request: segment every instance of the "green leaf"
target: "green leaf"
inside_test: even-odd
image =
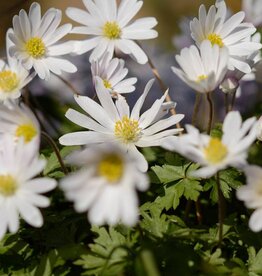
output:
[[[55,153],[53,151],[47,160],[47,164],[43,172],[44,175],[48,175],[49,174],[55,170],[59,168],[60,168],[60,164]],[[60,154],[63,159],[73,151],[79,149],[79,146],[72,146],[68,147],[64,147],[60,152]]]
[[[249,269],[248,269],[250,273],[256,273],[256,275],[261,275],[262,273],[262,249],[259,250],[257,254],[256,253],[255,249],[253,247],[249,247],[248,249],[249,259],[248,261]]]
[[[81,259],[77,260],[74,264],[82,266],[87,271],[82,275],[101,275],[110,276],[122,274],[127,263],[127,258],[129,253],[129,249],[136,241],[137,237],[129,233],[129,238],[127,238],[122,234],[115,229],[111,227],[107,231],[105,227],[101,227],[93,226],[91,230],[99,236],[93,240],[95,243],[89,245],[90,249],[90,253],[88,254],[81,255]]]

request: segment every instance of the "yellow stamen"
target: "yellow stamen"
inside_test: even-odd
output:
[[[17,188],[17,184],[14,178],[10,175],[0,175],[0,194],[4,196],[11,196],[16,193]]]
[[[16,137],[23,137],[25,142],[26,143],[30,142],[37,134],[37,131],[34,125],[32,124],[23,124],[18,126],[15,133]]]
[[[37,59],[41,58],[45,55],[46,51],[46,48],[44,43],[42,39],[38,37],[32,37],[32,38],[28,40],[25,46],[25,48],[28,54],[34,58]]]
[[[200,75],[199,77],[198,75],[196,82],[200,82],[208,78],[208,76],[206,75]]]
[[[204,148],[204,152],[206,160],[210,163],[212,164],[216,164],[219,163],[224,160],[228,153],[228,150],[226,146],[222,143],[220,139],[216,138],[211,138],[208,145]]]
[[[117,22],[114,21],[110,22],[108,20],[103,27],[103,35],[109,39],[111,40],[118,39],[121,37],[121,33],[122,33],[121,29],[117,23]]]
[[[120,120],[115,123],[115,127],[114,132],[116,137],[123,141],[125,143],[135,142],[138,140],[141,130],[141,128],[139,128],[139,124],[137,120],[134,120],[129,118],[125,115],[126,116],[123,116],[122,120]]]
[[[107,80],[105,78],[103,81],[104,86],[108,89],[111,89],[112,87],[111,83]]]
[[[9,70],[5,70],[5,71],[0,72],[0,90],[3,92],[11,92],[18,87],[19,83],[19,78],[18,80],[17,74]]]
[[[224,45],[223,40],[222,40],[221,36],[215,33],[210,33],[207,37],[207,38],[211,43],[214,46],[216,43],[221,49]]]
[[[124,165],[123,161],[121,157],[115,154],[110,154],[101,160],[98,166],[98,175],[103,177],[106,178],[107,181],[111,183],[116,182],[120,180],[123,174],[124,169]]]

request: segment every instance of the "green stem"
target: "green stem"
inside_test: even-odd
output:
[[[147,250],[143,250],[140,255],[141,257],[142,262],[144,266],[145,271],[147,276],[160,276],[160,274],[158,270],[157,266],[155,262],[154,257],[151,251]]]
[[[42,131],[41,134],[51,146],[53,149],[56,155],[62,169],[65,175],[68,174],[68,171],[63,161],[58,148],[55,142],[46,132]]]
[[[196,126],[197,122],[197,116],[199,112],[201,100],[201,94],[197,92],[196,91],[196,95],[195,100],[193,113],[192,118],[192,125],[195,126]]]
[[[211,96],[211,92],[210,92],[208,93],[207,94],[207,99],[209,106],[209,117],[207,130],[207,134],[210,134],[212,128],[213,116],[214,112],[214,108],[213,101]]]
[[[229,105],[229,94],[227,93],[226,92],[224,96],[225,108],[225,113],[228,114],[230,106]]]
[[[223,194],[221,190],[221,185],[220,181],[219,172],[217,172],[216,177],[217,188],[218,194],[218,212],[219,230],[219,236],[218,245],[220,248],[223,238],[223,232],[224,214],[224,210],[223,205],[224,201]]]

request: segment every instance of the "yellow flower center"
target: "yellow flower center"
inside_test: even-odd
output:
[[[17,74],[9,70],[5,70],[5,71],[0,72],[0,88],[2,91],[3,92],[11,92],[18,87],[19,83],[19,78],[18,80]]]
[[[198,82],[198,83],[208,78],[208,76],[206,75],[199,75],[197,78],[196,82]]]
[[[222,143],[220,139],[216,138],[211,138],[208,145],[204,148],[204,151],[205,157],[208,162],[212,164],[216,164],[219,163],[224,160],[227,155],[228,151],[226,146]]]
[[[104,86],[108,89],[111,89],[112,87],[111,83],[107,80],[105,78],[103,81]]]
[[[129,118],[125,115],[126,116],[123,116],[122,120],[120,120],[115,123],[115,127],[114,132],[116,137],[120,139],[125,143],[135,142],[138,140],[140,132],[141,132],[141,128],[139,128],[139,124],[137,120],[134,120]]]
[[[111,40],[118,39],[122,36],[121,35],[122,32],[117,22],[113,21],[111,22],[106,22],[103,28],[103,35],[109,39]]]
[[[207,37],[207,38],[211,43],[214,46],[216,43],[221,49],[224,45],[223,40],[222,40],[221,36],[215,33],[210,33]]]
[[[38,37],[32,37],[32,38],[28,40],[25,46],[25,48],[28,54],[34,58],[37,59],[41,58],[45,55],[46,51],[46,48],[44,43],[42,39]]]
[[[23,137],[25,142],[26,143],[30,142],[37,134],[37,131],[34,125],[32,124],[23,124],[19,126],[18,126],[15,133],[16,137]]]
[[[4,196],[11,196],[16,193],[17,188],[17,184],[14,178],[10,175],[0,175],[0,194]]]
[[[98,175],[103,177],[106,178],[107,181],[112,183],[120,180],[123,174],[124,169],[124,165],[123,161],[121,157],[115,154],[110,154],[101,160],[98,166]]]

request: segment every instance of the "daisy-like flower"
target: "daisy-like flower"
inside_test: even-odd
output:
[[[91,70],[94,82],[96,77],[100,77],[103,81],[105,87],[109,92],[114,93],[120,94],[133,92],[135,89],[134,85],[137,81],[137,78],[132,78],[124,79],[128,73],[128,69],[124,67],[125,63],[124,60],[116,58],[111,59],[109,55],[105,53],[102,58],[91,63]]]
[[[242,8],[245,13],[245,21],[253,23],[255,26],[259,26],[262,25],[262,9],[261,0],[242,0]]]
[[[237,111],[231,111],[226,117],[223,124],[223,134],[221,139],[204,134],[200,134],[198,129],[197,129],[191,125],[186,125],[187,134],[180,137],[168,137],[163,140],[162,145],[166,149],[177,152],[193,161],[198,163],[204,167],[194,172],[194,175],[200,177],[207,178],[213,175],[217,172],[230,166],[238,168],[245,166],[249,146],[256,140],[257,126],[256,119],[255,117],[247,119],[246,121],[242,123],[241,114]]]
[[[12,32],[8,35],[14,44],[9,50],[11,55],[17,58],[28,71],[33,67],[41,79],[49,79],[50,75],[50,71],[58,75],[62,74],[62,71],[72,73],[76,72],[77,68],[72,63],[65,59],[60,57],[61,56],[72,52],[74,47],[72,42],[57,43],[58,41],[70,32],[72,28],[72,24],[66,24],[58,27],[61,21],[62,13],[59,9],[50,8],[41,19],[41,9],[39,3],[33,3],[30,8],[29,15],[23,9],[18,13],[20,14],[13,17],[13,27]]]
[[[197,47],[193,45],[189,48],[185,48],[181,51],[180,55],[176,55],[176,59],[181,68],[172,67],[173,72],[193,89],[197,91],[197,92],[206,93],[210,92],[220,85],[227,71],[228,57],[228,51],[225,47],[221,48],[217,45],[212,46],[211,41],[206,40],[201,43],[200,48],[200,53]]]
[[[138,208],[138,197],[135,190],[145,191],[149,185],[147,174],[140,172],[135,156],[127,155],[123,149],[110,144],[97,145],[71,154],[68,158],[69,163],[82,167],[82,169],[62,179],[60,187],[64,190],[67,199],[74,202],[74,207],[77,212],[84,212],[89,210],[88,215],[90,223],[98,225],[108,224],[113,225],[121,222],[127,225],[132,226],[137,222],[139,213]]]
[[[2,141],[1,138],[8,135],[15,144],[21,138],[26,144],[30,142],[34,143],[38,148],[40,141],[40,127],[38,122],[36,118],[32,112],[28,107],[23,104],[19,105],[12,103],[7,106],[3,105],[0,106],[0,141]],[[2,149],[3,144],[0,147]]]
[[[261,141],[262,141],[262,116],[261,116],[258,121],[257,132],[257,139]]]
[[[227,47],[229,51],[230,59],[229,57],[228,69],[231,70],[237,69],[245,73],[250,73],[251,69],[249,65],[240,58],[251,55],[254,51],[261,50],[262,44],[251,41],[251,35],[255,33],[256,29],[251,23],[242,23],[245,17],[245,12],[239,12],[228,19],[226,19],[227,9],[225,2],[217,0],[215,6],[213,4],[207,13],[205,6],[201,5],[199,9],[199,18],[194,18],[190,24],[192,38],[195,40],[199,47],[202,41],[208,39],[213,45],[217,45],[220,47]]]
[[[0,101],[3,101],[4,103],[9,100],[14,100],[20,97],[22,88],[26,86],[33,78],[35,75],[34,73],[29,76],[29,73],[21,64],[16,58],[12,58],[9,53],[9,48],[13,46],[13,44],[9,38],[9,34],[12,30],[8,30],[6,37],[6,46],[7,58],[7,62],[0,60]]]
[[[246,177],[247,183],[248,184],[243,186],[238,189],[236,194],[238,199],[244,201],[247,208],[249,208],[256,209],[251,216],[249,222],[249,226],[252,231],[257,232],[262,230],[262,171],[261,167],[253,165],[251,166],[245,166],[244,170]]]
[[[90,61],[98,59],[107,51],[112,59],[114,51],[117,49],[124,53],[132,56],[139,64],[145,64],[148,60],[147,56],[134,40],[143,40],[156,38],[158,34],[155,30],[151,29],[157,25],[156,19],[152,17],[138,19],[131,23],[132,18],[136,15],[143,5],[143,1],[131,0],[121,0],[119,7],[117,7],[116,0],[97,1],[91,0],[82,0],[87,10],[87,11],[71,7],[66,10],[66,15],[73,20],[83,25],[78,27],[73,28],[72,33],[90,35],[90,38],[86,40],[76,42],[75,47],[75,52],[78,54],[82,54],[91,50],[94,49],[90,57]]]
[[[45,160],[39,158],[33,143],[24,144],[22,140],[21,140],[16,144],[7,137],[5,137],[2,142],[4,146],[0,152],[0,221],[0,240],[8,230],[12,233],[17,232],[19,227],[19,216],[21,216],[26,222],[35,227],[41,227],[43,224],[43,216],[37,207],[48,207],[50,203],[48,198],[40,194],[45,193],[55,188],[56,184],[55,180],[48,178],[33,178],[36,176],[44,169],[46,163]]]
[[[129,107],[124,97],[118,97],[115,103],[109,93],[105,88],[101,79],[97,79],[97,95],[101,104],[100,105],[86,96],[75,96],[75,99],[78,104],[89,116],[80,113],[70,108],[66,114],[67,118],[76,124],[85,128],[89,129],[89,131],[83,131],[66,134],[58,140],[63,145],[91,145],[100,143],[113,142],[117,143],[123,146],[128,153],[132,153],[136,155],[138,160],[141,171],[146,171],[148,167],[147,162],[142,154],[138,151],[137,147],[142,147],[159,146],[163,138],[179,133],[182,129],[173,128],[167,129],[177,123],[185,116],[181,114],[173,115],[168,118],[161,120],[167,113],[171,107],[175,107],[173,103],[163,104],[167,93],[160,99],[155,101],[151,108],[146,111],[140,116],[141,109],[147,95],[153,83],[153,80],[149,81],[145,88],[144,92],[138,100],[131,113]]]

